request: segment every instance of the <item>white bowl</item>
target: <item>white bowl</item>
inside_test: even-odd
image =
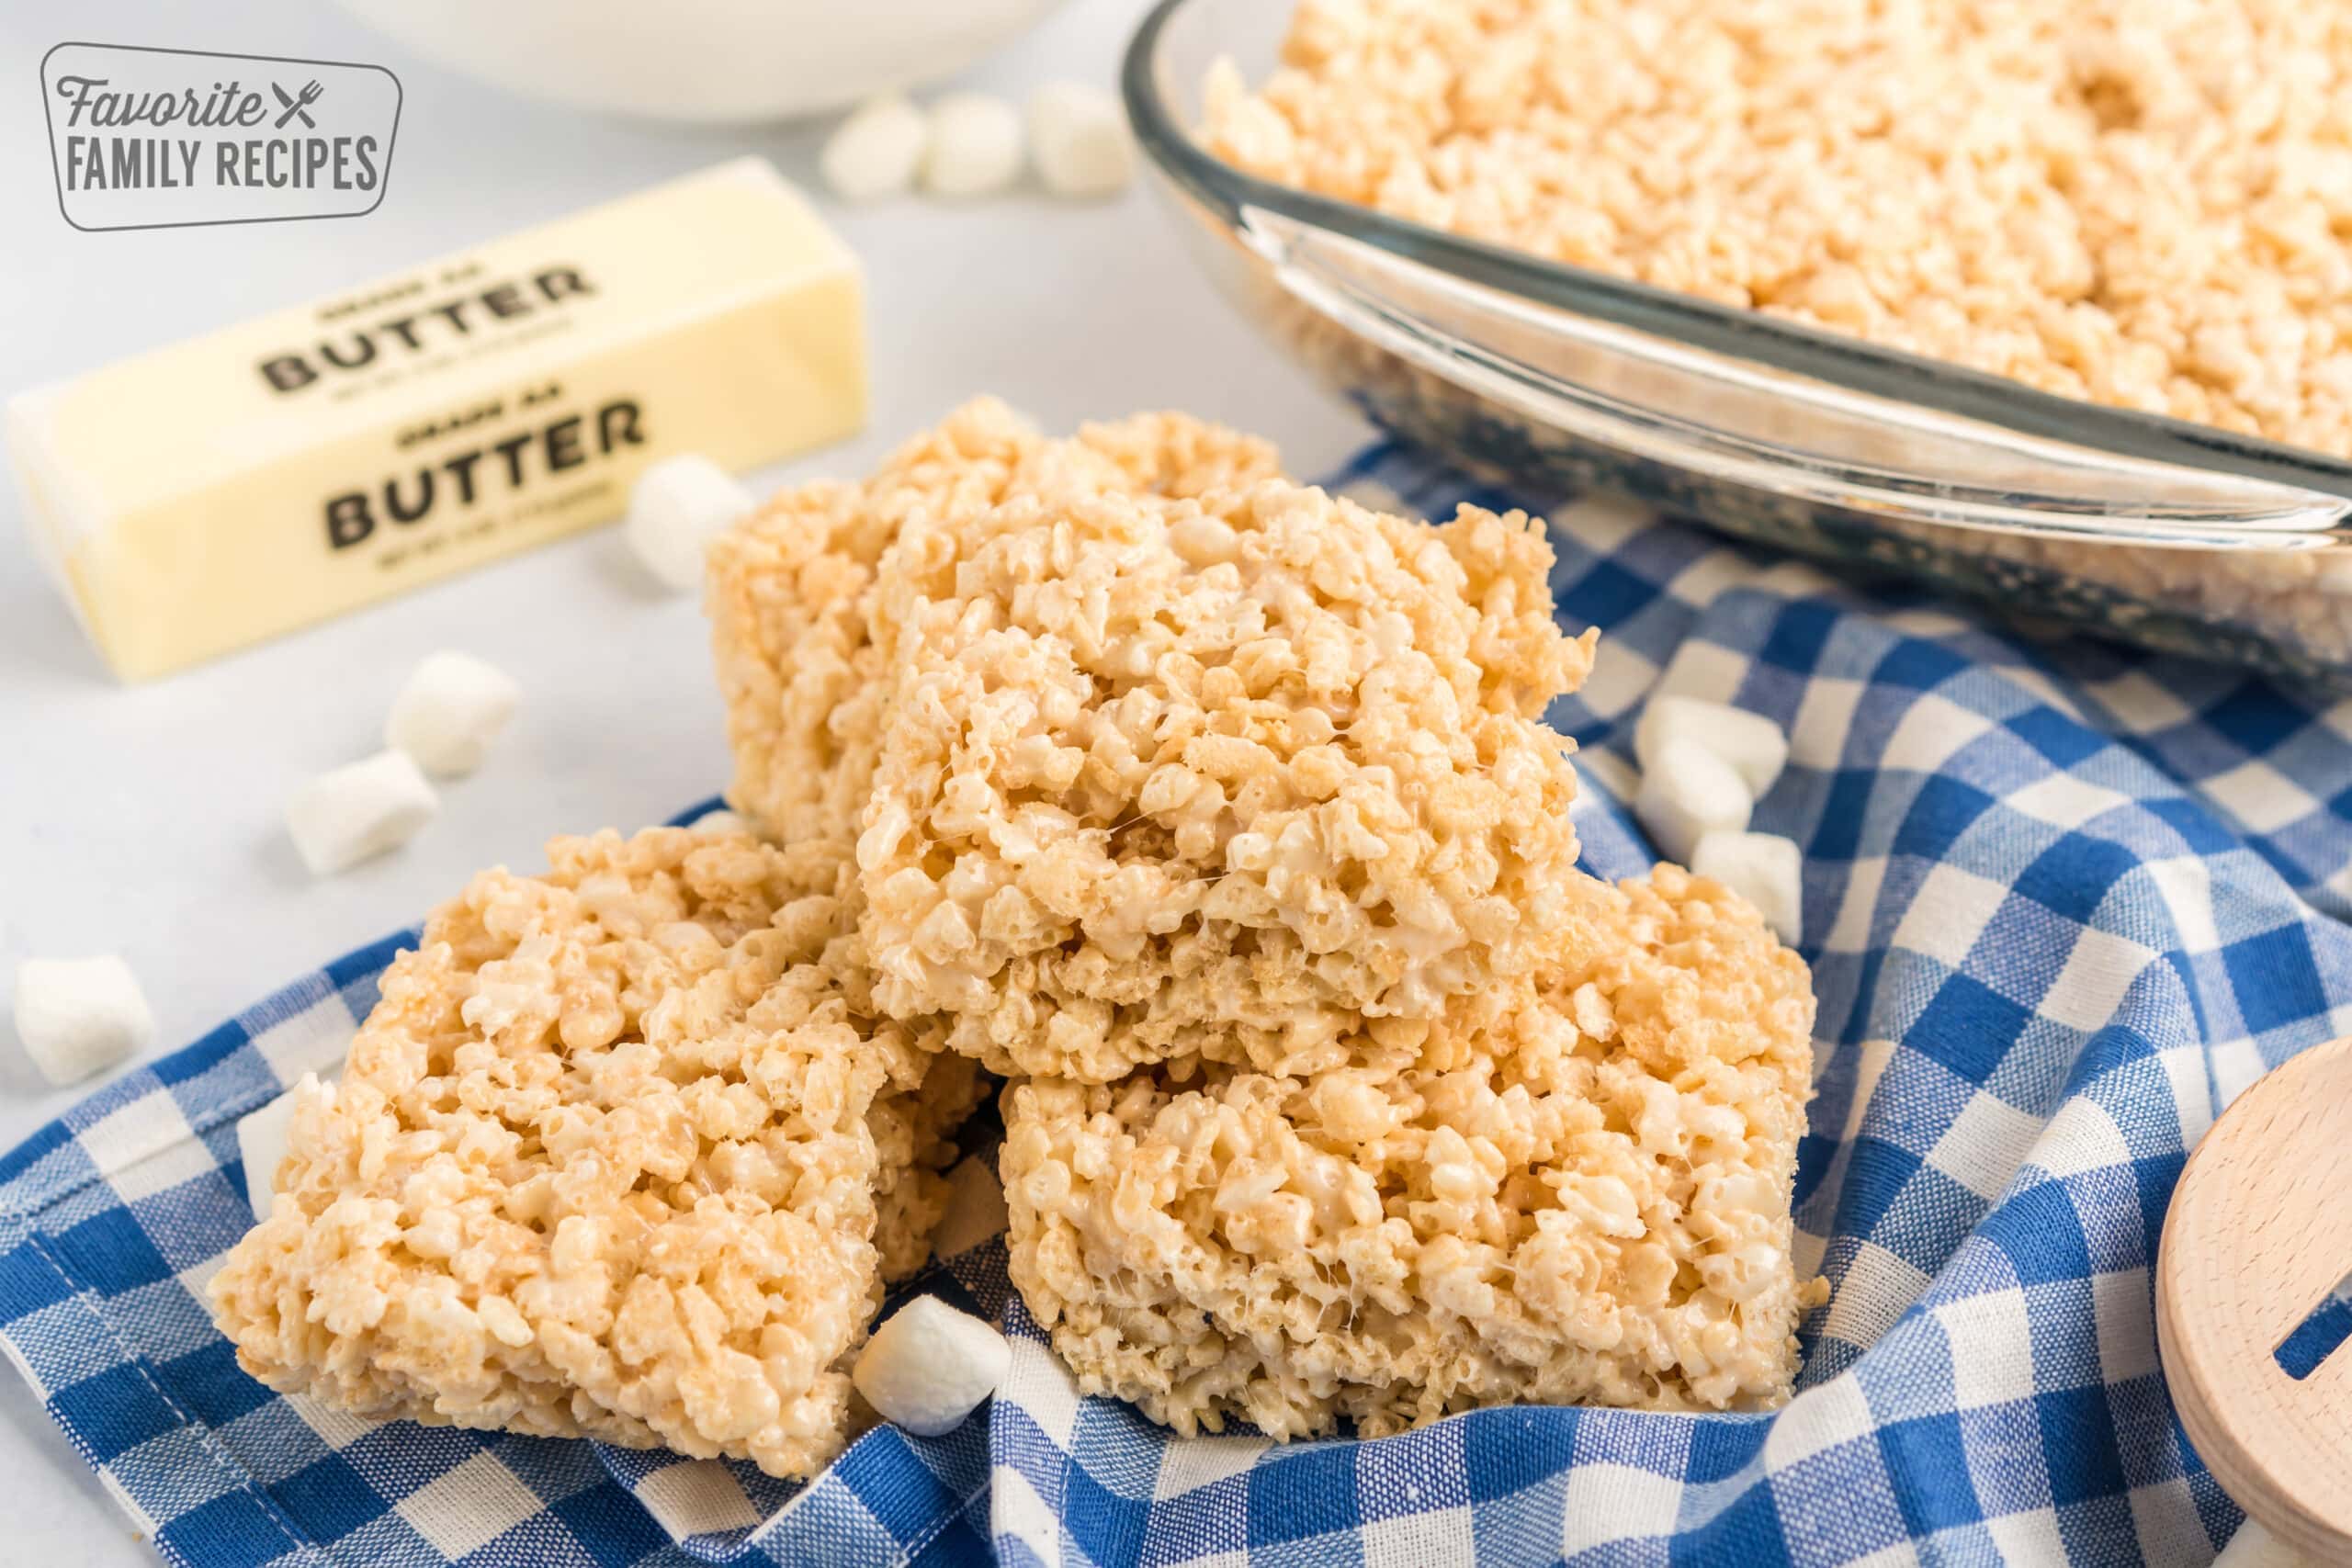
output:
[[[906,87],[952,74],[1038,19],[1055,0],[344,0],[345,7],[385,34],[436,63],[519,94],[589,109],[702,123],[750,122],[804,115],[839,107],[879,91]]]

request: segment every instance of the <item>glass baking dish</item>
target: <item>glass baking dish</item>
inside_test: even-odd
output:
[[[1289,6],[1263,0],[1159,0],[1131,41],[1122,74],[1126,108],[1157,184],[1207,270],[1256,326],[1378,423],[1487,479],[1545,491],[1622,491],[1738,535],[1852,567],[1897,571],[2029,615],[2146,646],[2346,686],[2352,671],[2352,462],[2174,419],[2100,406],[1770,317],[1515,253],[1252,177],[1202,150],[1193,136],[1211,65],[1229,58],[1254,85],[1273,67]]]

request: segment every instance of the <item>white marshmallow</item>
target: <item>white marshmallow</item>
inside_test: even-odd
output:
[[[122,958],[110,954],[83,959],[26,959],[17,967],[13,998],[14,1027],[24,1051],[49,1083],[60,1086],[85,1079],[143,1051],[154,1039],[153,1017],[135,976]]]
[[[994,194],[1011,186],[1019,177],[1024,156],[1020,116],[1010,103],[989,95],[967,92],[944,96],[932,106],[921,173],[924,188],[939,197],[967,197]]]
[[[1673,741],[1685,740],[1696,743],[1726,761],[1739,773],[1752,797],[1760,798],[1770,790],[1786,762],[1789,749],[1786,736],[1769,718],[1729,705],[1685,696],[1659,695],[1650,699],[1636,728],[1634,748],[1644,770],[1652,769],[1655,757]]]
[[[750,821],[738,814],[726,808],[717,808],[698,818],[690,825],[694,830],[707,832],[748,832],[752,830]]]
[[[461,651],[447,650],[432,653],[416,666],[397,694],[386,722],[386,745],[406,753],[429,773],[448,777],[469,773],[481,765],[491,745],[519,705],[521,688],[501,670],[478,658]]]
[[[236,1131],[248,1201],[256,1220],[267,1217],[273,1201],[277,1171],[290,1149],[291,1130],[300,1107],[311,1103],[332,1108],[338,1086],[332,1077],[322,1081],[316,1073],[305,1073],[293,1089],[240,1119]]]
[[[692,590],[702,582],[707,550],[712,539],[753,510],[757,503],[752,494],[707,457],[685,453],[654,464],[644,471],[633,489],[624,526],[626,540],[650,574],[675,592]]]
[[[917,1296],[881,1325],[860,1353],[852,1374],[854,1386],[882,1417],[919,1436],[938,1436],[956,1427],[1001,1384],[1010,1367],[1011,1347],[993,1326],[932,1296]]]
[[[1717,882],[1753,903],[1781,940],[1793,947],[1802,938],[1802,863],[1800,847],[1789,838],[1770,834],[1719,829],[1705,833],[1694,847],[1689,869],[1696,874]]]
[[[271,1210],[275,1175],[288,1150],[288,1129],[295,1101],[292,1092],[281,1095],[240,1120],[235,1130],[249,1205],[256,1221],[266,1217]]]
[[[827,140],[820,155],[820,172],[831,190],[846,200],[864,203],[903,194],[911,187],[928,141],[929,127],[922,112],[899,94],[886,94],[867,100],[840,123]]]
[[[1665,858],[1687,866],[1700,839],[1708,832],[1721,829],[1744,830],[1753,810],[1753,797],[1739,773],[1714,752],[1690,740],[1675,739],[1660,748],[1645,768],[1634,803],[1634,812]]]
[[[1087,84],[1062,80],[1038,88],[1026,102],[1026,122],[1032,155],[1044,186],[1056,195],[1078,198],[1105,197],[1125,188],[1132,177],[1136,155],[1133,140],[1119,102],[1109,93]]]
[[[404,843],[436,813],[438,798],[412,757],[402,750],[388,750],[366,760],[325,772],[302,784],[288,801],[286,813],[288,829],[307,866],[316,874],[333,874]]]
[[[256,1220],[266,1217],[270,1210],[276,1172],[288,1150],[290,1123],[295,1104],[295,1092],[289,1090],[244,1116],[237,1122],[236,1136],[249,1204]],[[306,1074],[305,1083],[316,1081]]]

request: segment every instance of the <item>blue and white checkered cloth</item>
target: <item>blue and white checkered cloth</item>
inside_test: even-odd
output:
[[[1834,1294],[1805,1324],[1802,1393],[1774,1416],[1699,1417],[1589,1409],[1493,1409],[1381,1441],[1272,1445],[1249,1435],[1179,1441],[1119,1404],[1080,1397],[1007,1288],[1000,1241],[973,1247],[917,1282],[1002,1320],[1016,1340],[1013,1375],[984,1416],[937,1440],[876,1430],[815,1483],[794,1488],[742,1465],[346,1417],[247,1380],[200,1306],[201,1283],[248,1224],[233,1123],[306,1070],[336,1062],[402,934],[326,966],[188,1048],[107,1089],[0,1161],[0,1343],[113,1493],[174,1562],[519,1565],[958,1562],[1079,1564],[1534,1562],[1718,1563],[2207,1562],[2241,1517],[2189,1448],[2167,1401],[2152,1329],[2151,1267],[2171,1184],[2217,1110],[2272,1064],[2352,1024],[2352,711],[2239,675],[2088,645],[2032,646],[1918,595],[1861,592],[1615,506],[1555,508],[1560,615],[1605,632],[1596,676],[1555,718],[1585,744],[1580,825],[1593,869],[1624,875],[1652,858],[1624,811],[1632,716],[1657,688],[1737,702],[1788,729],[1793,756],[1756,822],[1805,846],[1804,945],[1820,998],[1819,1084],[1799,1174],[1800,1265],[1826,1272]],[[1384,482],[1429,515],[1485,495],[1413,456],[1381,448],[1341,478]]]

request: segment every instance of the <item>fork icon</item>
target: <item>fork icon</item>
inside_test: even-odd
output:
[[[282,86],[273,83],[271,90],[285,109],[275,122],[274,128],[282,130],[298,116],[306,127],[316,130],[316,122],[307,111],[309,106],[317,101],[322,93],[322,85],[314,79],[306,84],[300,90],[299,96],[289,96]]]

